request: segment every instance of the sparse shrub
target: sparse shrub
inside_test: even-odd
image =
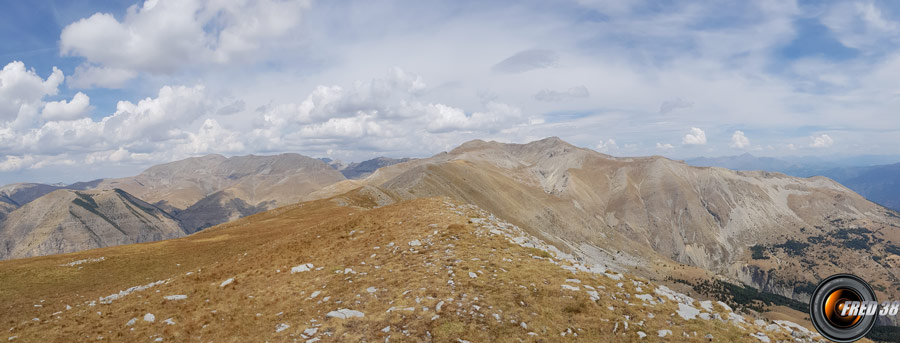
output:
[[[751,257],[755,260],[760,260],[769,259],[770,257],[765,254],[765,246],[764,246],[758,244],[751,246],[750,249],[752,253]]]
[[[581,313],[585,310],[586,304],[580,301],[575,303],[567,304],[563,307],[563,311],[564,313],[573,314],[579,314]]]
[[[805,249],[809,247],[809,243],[803,243],[792,239],[780,244],[776,245],[773,247],[782,249],[790,256],[799,256],[804,254]]]
[[[544,258],[549,258],[553,257],[547,252],[536,248],[527,248],[528,253],[532,255]]]
[[[891,244],[887,244],[884,249],[885,249],[886,252],[896,255],[900,255],[900,246],[893,245]]]

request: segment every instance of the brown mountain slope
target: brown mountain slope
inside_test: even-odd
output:
[[[344,179],[341,173],[328,166],[322,161],[295,154],[284,154],[272,156],[252,156],[234,157],[224,161],[216,167],[216,174],[223,179],[222,184],[227,186],[203,198],[176,214],[188,232],[195,232],[204,228],[277,207],[295,203],[311,192]]]
[[[180,237],[185,234],[176,220],[163,211],[121,190],[87,191],[58,190],[32,201],[10,213],[0,226],[0,259],[20,258],[34,256],[63,253],[116,245],[159,240]]]
[[[148,202],[159,205],[166,209],[184,209],[204,197],[226,186],[227,180],[222,177],[216,167],[228,159],[220,155],[208,155],[203,157],[191,158],[154,166],[136,176],[116,179],[106,179],[96,186],[97,189],[106,189],[119,188]]]
[[[276,207],[298,202],[310,193],[344,179],[342,174],[319,160],[296,154],[283,154],[268,156],[241,156],[226,158],[220,155],[211,155],[183,160],[155,166],[134,177],[103,180],[96,189],[121,188],[172,213],[181,221],[188,232],[195,232],[207,227]]]
[[[400,198],[447,196],[479,206],[566,250],[593,262],[655,278],[668,276],[657,267],[671,260],[704,269],[770,292],[805,300],[815,282],[835,272],[853,270],[878,284],[877,288],[893,295],[898,292],[889,284],[899,282],[894,253],[900,253],[900,222],[894,213],[866,200],[844,187],[826,178],[799,179],[775,173],[755,172],[737,172],[719,168],[698,168],[660,157],[616,158],[572,146],[555,137],[527,144],[505,144],[472,140],[449,153],[384,168],[354,185],[375,185]],[[769,259],[753,259],[750,249],[755,245],[767,252]],[[329,188],[350,187],[344,182]]]
[[[262,210],[297,202],[308,193],[344,179],[343,175],[319,160],[296,154],[283,154],[270,156],[240,156],[228,158],[218,155],[211,155],[183,160],[155,166],[134,177],[105,180],[97,186],[98,189],[121,188],[138,197],[176,214],[191,224],[186,228],[192,232],[212,224],[216,224],[245,215],[258,212],[258,210],[247,211],[230,205],[235,202],[247,204],[241,207]]]
[[[12,341],[325,341],[329,342],[386,341],[484,342],[549,341],[731,341],[806,340],[818,337],[802,327],[786,321],[766,322],[737,314],[721,304],[697,300],[636,277],[588,268],[524,232],[473,206],[463,205],[441,198],[419,199],[376,208],[372,207],[392,200],[374,188],[336,198],[294,205],[254,215],[180,239],[12,261],[0,261],[0,321],[11,327],[5,332]]]
[[[63,188],[50,185],[34,183],[14,183],[0,187],[0,202],[6,202],[14,205],[17,207],[22,206],[35,199],[54,191]]]

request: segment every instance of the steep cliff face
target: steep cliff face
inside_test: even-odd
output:
[[[102,247],[159,240],[180,237],[185,235],[177,220],[158,208],[139,199],[123,191],[117,189],[100,191],[82,191],[58,190],[37,199],[11,212],[0,226],[0,259],[18,258],[72,252]]]

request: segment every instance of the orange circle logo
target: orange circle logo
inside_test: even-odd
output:
[[[837,327],[844,328],[848,328],[857,324],[863,316],[858,314],[854,315],[842,315],[845,311],[845,307],[849,307],[849,302],[854,301],[861,301],[862,299],[858,293],[850,289],[844,288],[832,291],[826,298],[824,305],[824,311],[826,319],[832,324]]]

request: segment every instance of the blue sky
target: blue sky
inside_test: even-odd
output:
[[[326,1],[298,0],[154,1],[0,1],[0,124],[0,183],[25,181],[62,182],[135,174],[149,165],[211,153],[233,155],[289,152],[352,161],[381,156],[429,156],[476,138],[520,143],[555,135],[577,145],[620,156],[659,154],[675,158],[751,153],[764,156],[802,156],[899,155],[900,104],[900,6],[896,2],[686,1]]]

